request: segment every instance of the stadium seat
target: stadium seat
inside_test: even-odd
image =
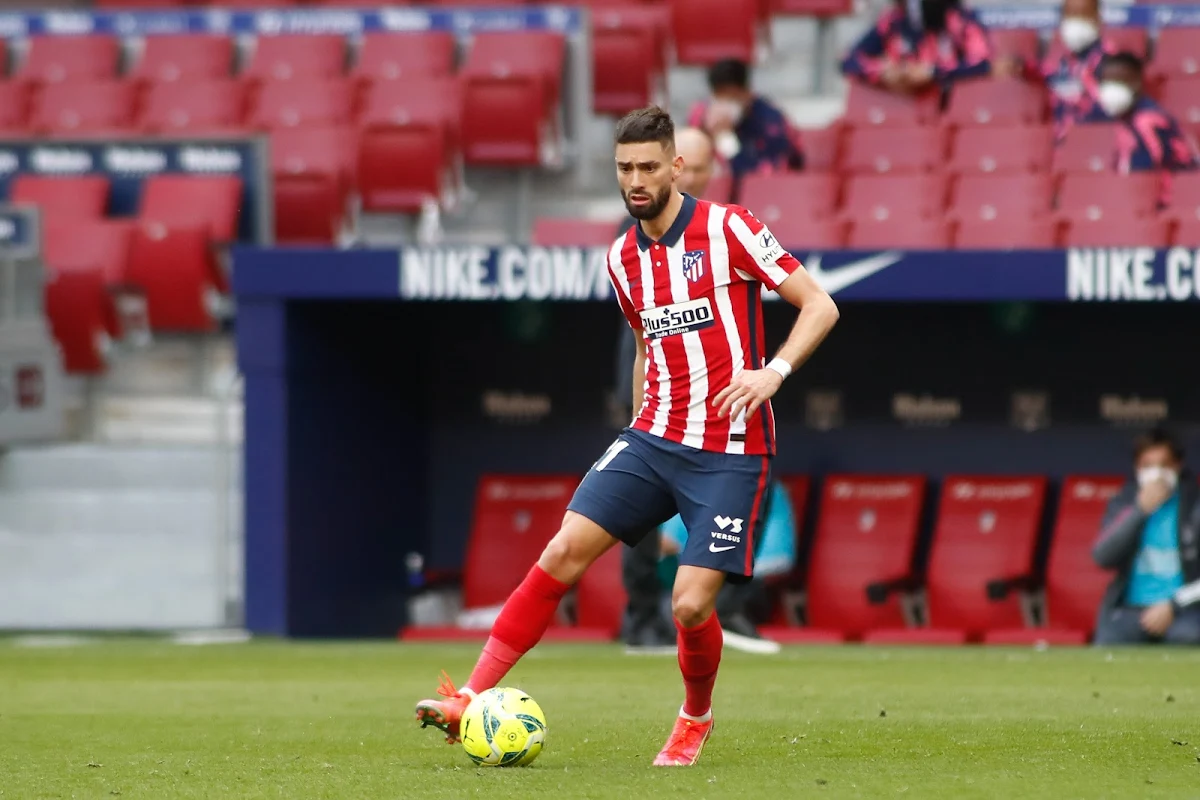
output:
[[[16,81],[0,81],[0,134],[8,135],[24,132],[28,126],[29,104],[29,85]]]
[[[800,131],[804,156],[804,166],[806,172],[825,172],[837,170],[840,163],[842,145],[845,128],[838,122],[822,128],[807,128]]]
[[[946,191],[946,180],[942,175],[923,174],[909,176],[887,175],[869,175],[853,176],[847,179],[844,189],[843,215],[851,220],[864,219],[901,221],[910,219],[940,217],[944,208]]]
[[[589,567],[576,585],[576,624],[580,629],[600,631],[607,638],[615,638],[620,634],[627,598],[622,579],[622,545],[617,545],[603,555]]]
[[[477,485],[464,569],[463,602],[467,610],[501,604],[520,583],[561,524],[566,507],[579,481],[579,477],[571,475],[483,475]]]
[[[1143,27],[1128,27],[1106,26],[1103,33],[1104,39],[1118,51],[1129,51],[1140,58],[1145,59],[1149,49],[1149,34],[1147,29]],[[1066,53],[1066,49],[1057,33],[1055,33],[1048,45],[1046,58],[1056,60]]]
[[[1043,123],[1045,112],[1045,90],[1040,86],[1016,79],[1007,80],[975,80],[958,82],[950,96],[950,100],[943,119],[944,124],[959,127],[1034,125]]]
[[[1197,51],[1194,31],[1184,28],[1162,28],[1157,34],[1153,60],[1148,67],[1156,80],[1200,77],[1200,55]]]
[[[116,78],[119,61],[120,45],[116,37],[104,35],[79,35],[75,36],[34,36],[29,39],[29,48],[25,58],[14,76],[17,80],[38,84],[50,84],[100,81]]]
[[[1058,221],[1045,217],[1033,217],[1019,214],[1000,217],[961,219],[957,220],[955,231],[955,247],[962,250],[979,249],[1029,249],[1058,248],[1061,244],[1062,226]]]
[[[377,82],[370,87],[360,121],[361,132],[357,162],[358,185],[364,211],[418,211],[427,200],[441,198],[456,187],[461,162],[460,149],[462,101],[460,84],[453,78],[431,78],[416,82],[398,81]]]
[[[545,98],[548,110],[558,105],[561,95],[562,74],[565,62],[565,39],[561,34],[553,32],[521,32],[482,33],[475,36],[462,68],[462,75],[469,79],[487,78],[500,79],[522,76],[538,76],[543,80],[546,88]]]
[[[1195,129],[1200,125],[1200,77],[1180,77],[1169,80],[1160,90],[1159,101],[1163,108],[1174,116],[1180,122],[1183,127]]]
[[[1111,219],[1121,217],[1145,217],[1153,215],[1156,211],[1161,187],[1161,179],[1159,174],[1144,172],[1125,175],[1107,173],[1095,174],[1068,174],[1063,178],[1058,195],[1058,212],[1063,218],[1092,220]]]
[[[952,172],[975,173],[1049,172],[1052,163],[1054,135],[1050,126],[1031,125],[1010,127],[960,127],[954,134],[947,168]]]
[[[847,245],[852,249],[871,249],[892,248],[938,250],[951,247],[954,235],[954,224],[948,220],[895,217],[891,218],[876,218],[863,215],[852,222]]]
[[[994,56],[1014,56],[1023,60],[1027,63],[1035,65],[1039,63],[1040,41],[1037,31],[1032,29],[992,29],[990,33]]]
[[[153,330],[180,331],[212,331],[216,329],[214,300],[223,290],[224,277],[220,272],[211,249],[212,239],[208,225],[202,224],[168,226],[153,220],[145,220],[134,227],[125,277],[129,282],[141,288],[145,295],[149,325]]]
[[[988,630],[1024,628],[1025,618],[1019,594],[1033,588],[1036,552],[1047,483],[1043,477],[948,476],[944,479],[925,580],[929,629],[936,635],[954,634],[978,642]],[[905,635],[917,639],[927,631],[908,631]]]
[[[832,631],[855,640],[873,628],[903,627],[906,623],[901,594],[917,589],[911,579],[926,485],[922,476],[854,475],[834,474],[826,477],[823,484],[817,526],[807,567],[805,617],[809,629]]]
[[[354,129],[347,127],[279,129],[271,135],[271,151],[274,198],[275,240],[282,244],[313,243],[334,243],[341,231],[346,211],[346,205],[356,167],[357,141]]]
[[[170,83],[150,83],[142,105],[139,127],[145,133],[169,135],[234,132],[241,130],[246,98],[245,84],[229,78]]]
[[[303,79],[306,83],[317,79],[338,77],[344,74],[346,63],[346,40],[342,35],[330,34],[284,34],[257,36],[255,49],[242,76],[258,83]]]
[[[233,176],[157,175],[147,179],[144,185],[139,207],[139,220],[144,223],[155,222],[171,227],[178,226],[182,227],[195,226],[204,229],[213,243],[229,243],[237,238],[238,220],[242,191],[241,179]]]
[[[770,8],[773,13],[779,15],[792,15],[814,17],[820,18],[824,17],[845,16],[853,13],[853,3],[849,0],[770,0]]]
[[[623,24],[625,17],[617,12],[601,11],[595,15],[593,27],[593,111],[602,114],[621,115],[648,105],[663,86],[661,68],[657,65],[662,59],[653,29],[640,25]]]
[[[443,77],[454,74],[456,42],[452,33],[444,31],[423,32],[378,32],[365,34],[352,75],[360,83],[382,80],[406,80],[414,78]]]
[[[618,220],[600,221],[583,219],[553,218],[542,217],[535,220],[531,237],[531,244],[544,247],[607,247],[612,245],[617,237]]]
[[[146,84],[169,84],[220,79],[230,77],[234,61],[234,44],[231,37],[201,34],[166,34],[146,37],[143,53],[129,74],[130,79]]]
[[[1169,219],[1149,218],[1139,218],[1109,215],[1097,219],[1079,218],[1071,219],[1065,230],[1064,247],[1120,247],[1124,248],[1141,247],[1165,248],[1171,243],[1172,223]]]
[[[942,169],[946,159],[946,136],[943,129],[932,126],[901,128],[855,128],[850,130],[846,137],[842,167],[845,172],[853,174],[863,173],[872,174],[928,172]]]
[[[649,2],[639,3],[635,0],[589,0],[588,4],[592,6],[593,31],[626,31],[631,29],[649,32],[654,39],[650,47],[652,57],[653,71],[663,73],[668,65],[668,56],[671,39],[672,16],[669,4],[662,2]]]
[[[1172,238],[1172,245],[1200,249],[1200,219],[1194,218],[1187,218],[1176,221]]]
[[[342,78],[314,79],[309,80],[269,82],[261,88],[249,117],[250,126],[259,130],[270,130],[288,127],[346,125],[352,121],[354,96],[350,80]]]
[[[873,87],[858,81],[851,81],[849,85],[843,122],[854,127],[872,126],[901,127],[928,124],[937,120],[939,101],[935,93],[915,98],[907,97]]]
[[[759,15],[758,0],[669,0],[672,8],[672,28],[678,62],[683,65],[706,66],[725,58],[736,58],[750,63],[754,63],[758,19]]]
[[[840,177],[832,173],[804,173],[752,174],[743,178],[740,190],[739,204],[749,208],[783,240],[784,234],[780,232],[791,223],[807,219],[822,219],[832,217],[837,209],[841,184]]]
[[[1163,214],[1181,222],[1187,220],[1200,220],[1200,173],[1178,173],[1171,177],[1170,190],[1170,204]]]
[[[950,194],[949,215],[960,221],[990,221],[1050,216],[1054,199],[1054,182],[1050,175],[1042,174],[992,175],[963,174],[955,180]]]
[[[30,126],[35,133],[63,136],[76,136],[82,134],[118,134],[130,132],[133,126],[136,96],[135,86],[128,82],[111,80],[90,82],[73,80],[69,82],[49,84],[42,88],[35,96]]]
[[[805,252],[840,249],[846,247],[852,225],[848,220],[833,218],[818,219],[802,216],[785,216],[771,226],[771,231],[787,249],[796,251]]]
[[[1053,158],[1053,168],[1056,173],[1083,172],[1109,172],[1114,169],[1116,149],[1116,137],[1114,125],[1109,124],[1094,123],[1073,126],[1056,149]]]
[[[702,198],[713,202],[725,204],[732,202],[734,183],[731,172],[727,169],[717,173],[711,178]]]
[[[44,176],[24,174],[16,176],[10,188],[9,203],[35,205],[39,207],[43,228],[47,229],[69,223],[99,220],[105,216],[109,198],[110,182],[105,175],[85,175],[72,177]]]

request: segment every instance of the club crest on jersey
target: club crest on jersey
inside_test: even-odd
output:
[[[702,250],[685,251],[682,257],[682,267],[684,274],[690,282],[698,282],[706,274],[706,263],[705,261],[706,251]]]

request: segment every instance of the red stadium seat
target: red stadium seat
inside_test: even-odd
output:
[[[133,83],[114,81],[72,81],[65,83],[48,84],[36,94],[30,126],[36,133],[65,136],[73,136],[81,134],[110,134],[126,132],[132,130],[136,96]]]
[[[758,19],[759,15],[758,0],[670,0],[672,11],[672,25],[677,57],[680,64],[706,66],[725,58],[736,58],[750,63],[754,63]]]
[[[869,249],[892,248],[937,250],[951,248],[954,232],[953,223],[940,219],[888,218],[879,219],[868,216],[856,218],[851,226],[848,246],[853,249]]]
[[[1131,218],[1110,215],[1095,219],[1079,218],[1072,219],[1066,229],[1064,247],[1146,247],[1165,248],[1170,244],[1172,225],[1170,220],[1154,218]]]
[[[159,175],[147,178],[142,193],[139,210],[139,220],[144,223],[155,222],[171,227],[197,226],[207,231],[210,240],[219,243],[230,242],[237,238],[238,215],[241,202],[242,187],[240,178],[232,176]]]
[[[432,78],[416,82],[392,81],[375,83],[369,90],[360,122],[361,130],[357,168],[360,193],[364,210],[417,211],[428,200],[441,198],[456,187],[460,162],[461,86],[454,78]]]
[[[531,237],[531,243],[536,246],[549,247],[610,247],[617,238],[617,221],[600,221],[583,219],[549,218],[543,217],[535,220]]]
[[[1164,28],[1159,31],[1156,38],[1154,58],[1148,68],[1157,79],[1195,78],[1200,76],[1200,55],[1197,51],[1194,31],[1184,28]]]
[[[224,278],[220,273],[211,250],[212,239],[208,226],[203,224],[168,226],[149,219],[134,228],[125,276],[129,282],[141,288],[145,295],[149,326],[155,330],[186,331],[211,331],[216,329],[214,300],[222,291]]]
[[[1200,77],[1181,77],[1168,80],[1159,92],[1159,99],[1162,107],[1171,114],[1186,128],[1200,126]],[[1193,53],[1196,51],[1193,42]]]
[[[1053,132],[1049,126],[1030,126],[1010,127],[967,127],[958,129],[953,138],[948,166],[951,171],[965,173],[1049,172],[1053,155]]]
[[[648,27],[621,25],[622,17],[618,13],[598,12],[593,27],[593,109],[596,113],[619,115],[647,106],[662,87],[663,79],[658,63],[662,57],[660,52],[656,52],[657,42],[653,30]]]
[[[942,169],[946,159],[946,136],[943,129],[931,126],[889,129],[885,128],[856,128],[849,131],[846,138],[842,168],[847,173],[887,174],[896,173],[929,172]]]
[[[441,77],[453,75],[455,67],[455,40],[452,33],[444,31],[424,32],[390,32],[368,33],[364,35],[357,62],[351,74],[361,82],[384,80],[407,80],[412,78]]]
[[[905,617],[899,595],[912,573],[925,490],[925,479],[920,476],[873,476],[836,474],[825,477],[817,526],[808,565],[806,585],[806,621],[809,629],[834,630],[854,640],[870,629],[904,626]]]
[[[259,92],[249,119],[250,126],[260,130],[269,130],[288,127],[346,125],[352,121],[354,96],[350,80],[342,78],[299,80],[266,83]]]
[[[956,222],[955,245],[957,249],[967,250],[972,249],[1041,249],[1058,248],[1061,244],[1061,224],[1056,220],[1044,217],[1033,217],[1021,215],[1007,215],[1002,217],[961,219]]]
[[[302,79],[306,82],[316,79],[340,77],[344,73],[346,64],[346,41],[343,36],[334,34],[286,34],[282,35],[265,35],[257,37],[255,49],[243,76],[257,82],[266,82]]]
[[[650,49],[653,59],[653,70],[660,74],[668,67],[668,52],[672,36],[671,30],[672,20],[670,5],[664,2],[639,3],[635,0],[591,0],[593,31],[620,31],[637,30],[649,32],[654,37]]]
[[[847,179],[844,190],[843,215],[849,219],[900,220],[940,217],[945,206],[946,182],[942,176],[921,174],[912,176],[876,175],[853,176]]]
[[[1188,218],[1177,221],[1175,227],[1172,239],[1172,244],[1183,247],[1197,248],[1200,249],[1200,219],[1194,218]]]
[[[1039,64],[1040,41],[1037,30],[1028,29],[1015,29],[1009,30],[995,29],[990,31],[994,56],[1014,56],[1021,59],[1030,64]]]
[[[1041,174],[1009,175],[975,175],[967,174],[959,177],[953,185],[949,207],[951,216],[958,220],[991,222],[1049,216],[1054,198],[1054,181],[1049,175]]]
[[[1073,126],[1056,149],[1053,160],[1053,170],[1058,173],[1081,172],[1109,172],[1114,169],[1116,150],[1116,133],[1113,125],[1093,123]]]
[[[355,131],[347,127],[282,129],[272,133],[271,152],[275,207],[275,237],[277,242],[286,244],[307,243],[333,243],[341,231],[356,163],[357,145]]]
[[[1045,113],[1045,90],[1039,86],[1015,79],[1011,80],[975,80],[958,82],[950,96],[950,102],[942,121],[946,124],[961,127],[1032,125],[1041,124]]]
[[[1145,217],[1153,215],[1156,211],[1161,187],[1161,178],[1158,174],[1142,172],[1128,175],[1106,174],[1069,174],[1064,177],[1058,196],[1058,214],[1072,219],[1109,220],[1120,217]]]
[[[246,85],[231,78],[171,83],[155,83],[150,85],[143,103],[139,127],[143,132],[167,135],[196,134],[215,132],[231,132],[241,129],[246,97]]]
[[[733,176],[727,169],[714,175],[710,180],[702,198],[711,202],[726,204],[731,202],[733,190]]]
[[[230,77],[234,60],[234,44],[232,38],[218,35],[168,34],[145,37],[144,52],[127,77],[145,83],[174,83],[212,80]]]
[[[1171,177],[1170,204],[1165,214],[1179,221],[1192,220],[1200,220],[1200,173],[1178,173]]]
[[[579,628],[600,630],[607,638],[614,638],[620,634],[627,598],[622,579],[622,546],[617,544],[589,567],[576,585],[576,623]]]
[[[853,13],[853,3],[849,0],[771,0],[771,8],[774,14],[820,17],[846,16]]]
[[[1118,51],[1129,51],[1140,58],[1145,59],[1149,48],[1149,34],[1146,28],[1122,27],[1109,26],[1104,29],[1103,36],[1105,41],[1110,44]],[[1047,49],[1047,58],[1056,60],[1066,53],[1066,49],[1056,32],[1051,40]]]
[[[858,127],[870,126],[905,127],[931,123],[938,119],[938,98],[934,95],[925,95],[914,99],[873,87],[857,81],[851,81],[848,88],[846,109],[843,120],[846,124]]]
[[[835,171],[840,163],[842,145],[845,128],[839,123],[835,123],[823,128],[805,129],[800,130],[806,172],[820,172]]]
[[[493,606],[504,602],[525,576],[539,557],[543,549],[559,528],[568,503],[579,480],[577,476],[485,475],[480,478],[477,488],[464,568],[463,603],[467,609]]]
[[[43,228],[47,229],[64,224],[98,220],[106,215],[110,186],[109,179],[101,175],[88,175],[73,177],[40,176],[24,174],[16,177],[10,188],[9,202],[16,204],[38,205],[41,215]]]
[[[1119,491],[1124,482],[1122,476],[1071,476],[1064,481],[1048,560],[1045,585],[1048,628],[1080,631],[1089,635],[1093,630],[1101,599],[1111,578],[1110,574],[1097,566],[1091,556],[1091,549],[1098,536],[1102,519],[1109,502]]]
[[[930,629],[966,632],[968,640],[978,640],[988,630],[1024,627],[1024,617],[1018,593],[1030,586],[1047,483],[1043,477],[948,476],[944,481],[926,576],[925,584]]]
[[[469,79],[502,79],[521,76],[539,76],[545,82],[547,107],[552,108],[558,105],[561,94],[562,75],[565,62],[565,39],[561,34],[552,32],[505,32],[501,33],[482,33],[475,36],[461,73]]]
[[[0,134],[11,134],[24,132],[28,126],[29,106],[29,86],[19,81],[0,81]]]
[[[785,216],[771,226],[771,231],[788,250],[806,252],[846,248],[851,224],[846,220],[834,218],[815,219],[807,216]]]
[[[120,44],[116,37],[104,35],[83,35],[79,36],[35,36],[30,38],[29,51],[14,77],[23,81],[44,84],[55,84],[67,82],[87,82],[108,80],[116,77],[119,61]]]
[[[831,218],[837,209],[841,184],[839,176],[831,173],[780,173],[776,174],[750,174],[743,179],[740,192],[740,204],[752,209],[759,218],[772,229],[776,236],[783,238],[781,229],[790,223],[808,219]]]

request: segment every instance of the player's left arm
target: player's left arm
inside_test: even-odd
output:
[[[788,375],[807,361],[841,316],[835,303],[796,259],[783,248],[765,226],[748,212],[741,209],[731,209],[728,225],[731,259],[739,249],[744,257],[740,260],[750,276],[764,283],[801,312],[787,338],[774,357],[764,368],[744,370],[736,374],[730,384],[714,398],[713,404],[719,408],[718,415],[736,417],[742,412],[748,417],[776,393]]]

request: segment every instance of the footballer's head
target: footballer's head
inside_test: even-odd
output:
[[[623,199],[630,215],[638,219],[647,220],[656,218],[663,212],[670,200],[675,181],[683,167],[683,160],[676,152],[674,123],[667,112],[655,105],[629,113],[617,123],[614,138],[617,173]]]

